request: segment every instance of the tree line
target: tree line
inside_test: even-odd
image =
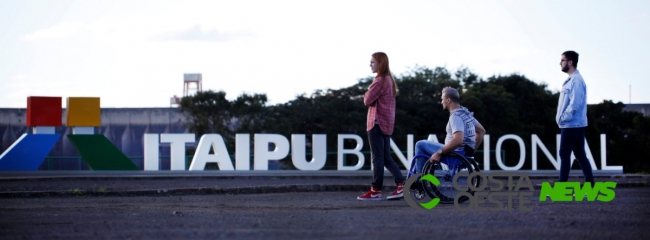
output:
[[[431,134],[436,134],[440,141],[444,140],[449,113],[443,110],[440,101],[442,88],[449,86],[461,91],[461,104],[469,109],[487,130],[492,139],[491,150],[497,138],[506,134],[513,134],[523,137],[526,147],[530,152],[530,135],[536,133],[554,157],[556,150],[556,136],[560,131],[555,121],[555,116],[559,93],[548,90],[547,85],[536,83],[519,74],[493,76],[483,79],[464,66],[453,73],[444,67],[429,68],[424,66],[416,66],[407,72],[395,77],[400,90],[396,100],[396,121],[392,138],[401,150],[406,150],[407,134],[415,134],[415,141],[427,138]],[[226,99],[226,92],[204,91],[181,99],[179,110],[188,116],[187,128],[199,136],[208,133],[222,134],[230,153],[234,154],[234,133],[275,133],[283,135],[289,139],[291,134],[306,134],[308,143],[312,134],[327,134],[327,148],[331,153],[337,150],[337,134],[355,134],[367,139],[365,127],[367,108],[363,104],[363,96],[374,77],[358,79],[356,84],[346,88],[318,90],[310,94],[303,94],[288,102],[270,106],[266,94],[242,94],[232,101]],[[650,119],[637,112],[622,111],[625,105],[620,102],[605,101],[588,107],[588,125],[586,137],[600,170],[600,133],[607,134],[607,153],[608,165],[623,165],[625,172],[650,172],[650,164],[641,157],[650,155]],[[515,165],[519,158],[519,147],[515,141],[507,141],[502,145],[506,153],[504,163],[509,166]],[[537,169],[553,169],[551,164],[542,153]],[[336,154],[329,155],[325,169],[334,169],[336,165]],[[284,168],[292,168],[291,161],[289,157],[281,161]],[[528,154],[523,169],[530,169],[530,154]],[[364,169],[370,169],[370,159],[368,153]],[[481,160],[483,152],[478,151],[475,156]],[[370,151],[366,142],[362,151]],[[491,157],[492,165],[496,158]]]

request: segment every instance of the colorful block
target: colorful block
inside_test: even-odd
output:
[[[68,138],[77,150],[85,163],[88,165],[91,170],[141,170],[109,140],[103,135],[67,135]]]
[[[67,100],[66,125],[69,127],[75,127],[79,126],[90,127],[99,127],[101,123],[100,108],[100,98],[96,97],[68,97]]]
[[[62,125],[62,97],[47,97],[31,96],[27,98],[26,126],[30,127],[37,126],[54,126],[54,127]]]
[[[37,170],[55,145],[61,135],[59,134],[23,134],[20,138],[11,145],[0,157],[0,170],[4,171],[7,170],[30,171]]]

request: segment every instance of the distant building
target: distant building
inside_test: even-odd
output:
[[[626,104],[626,106],[622,109],[625,111],[633,111],[641,113],[646,117],[650,117],[650,104]]]

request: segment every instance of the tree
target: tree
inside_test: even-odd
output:
[[[461,104],[469,109],[494,139],[506,134],[525,136],[536,134],[546,145],[551,152],[555,152],[555,140],[560,130],[555,122],[556,109],[559,93],[549,91],[546,84],[538,84],[519,74],[481,78],[466,67],[462,67],[452,74],[444,67],[429,68],[422,66],[416,66],[395,79],[400,90],[396,100],[396,121],[392,138],[400,149],[406,149],[406,134],[415,134],[415,140],[426,139],[429,134],[439,134],[438,139],[443,140],[449,113],[443,110],[440,103],[442,89],[447,86],[457,88],[461,93]],[[283,135],[289,139],[291,134],[306,134],[309,147],[312,134],[328,134],[327,145],[328,151],[333,152],[337,147],[336,135],[342,133],[355,134],[365,138],[367,108],[363,103],[364,94],[374,77],[361,78],[352,86],[340,89],[318,90],[309,95],[303,94],[286,103],[268,106],[266,94],[242,94],[233,101],[228,101],[224,92],[205,91],[181,99],[180,110],[189,116],[188,129],[200,136],[206,133],[220,133],[223,137],[230,152],[234,150],[234,133],[275,133]],[[607,133],[608,162],[612,165],[622,164],[626,172],[650,171],[650,164],[638,157],[650,155],[650,119],[638,113],[622,111],[624,104],[606,101],[588,108],[589,127],[586,132],[587,141],[594,145],[600,141],[599,133]],[[502,146],[508,153],[507,165],[514,165],[513,161],[518,159],[519,147],[510,141]],[[335,156],[330,156],[325,167],[331,169],[336,166]],[[552,167],[549,161],[540,161],[539,169],[548,169]],[[524,138],[526,148],[530,150],[530,138]],[[291,167],[288,156],[284,161],[286,167]],[[362,151],[370,151],[366,143]],[[364,169],[370,169],[368,160]],[[592,151],[597,152],[597,147],[591,147]]]
[[[189,119],[186,123],[189,131],[195,133],[198,137],[208,133],[217,133],[222,136],[229,151],[234,152],[234,133],[256,133],[261,132],[266,128],[265,123],[265,117],[269,110],[266,105],[268,97],[264,94],[252,94],[254,95],[243,94],[239,96],[232,102],[226,99],[226,93],[222,91],[216,92],[210,90],[199,92],[194,95],[182,97],[179,110],[189,116]]]
[[[605,133],[607,137],[607,157],[609,165],[623,165],[625,172],[650,172],[650,164],[645,157],[650,155],[650,118],[644,117],[641,113],[622,111],[625,106],[622,102],[614,103],[611,101],[605,101],[596,105],[589,106],[588,111],[588,119],[589,125],[586,132],[587,139],[593,142],[599,142],[599,133]]]
[[[233,120],[237,123],[233,127],[237,133],[247,133],[251,134],[255,133],[262,132],[266,129],[266,118],[269,110],[266,105],[268,100],[266,94],[255,94],[251,95],[243,94],[231,103],[231,109]]]
[[[209,90],[208,91],[198,92],[195,95],[183,97],[181,100],[179,110],[184,113],[190,118],[187,124],[188,130],[194,133],[198,136],[201,136],[207,133],[218,133],[227,136],[233,134],[229,127],[232,120],[232,113],[231,111],[232,105],[226,98],[226,93],[222,91],[216,92]]]

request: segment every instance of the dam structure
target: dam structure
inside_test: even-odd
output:
[[[185,123],[187,117],[176,108],[101,108],[101,126],[94,129],[95,134],[103,134],[141,169],[144,169],[143,154],[143,134],[148,133],[189,133]],[[63,134],[39,169],[40,170],[88,170],[88,168],[80,157],[77,151],[65,135],[72,134],[72,127],[60,126],[55,128],[55,133]],[[8,148],[23,134],[32,130],[25,126],[26,116],[26,108],[0,108],[0,152],[4,152]],[[170,152],[169,143],[160,143],[160,170],[170,169]],[[62,109],[62,117],[66,117],[66,109]],[[189,142],[186,147],[195,147]]]

